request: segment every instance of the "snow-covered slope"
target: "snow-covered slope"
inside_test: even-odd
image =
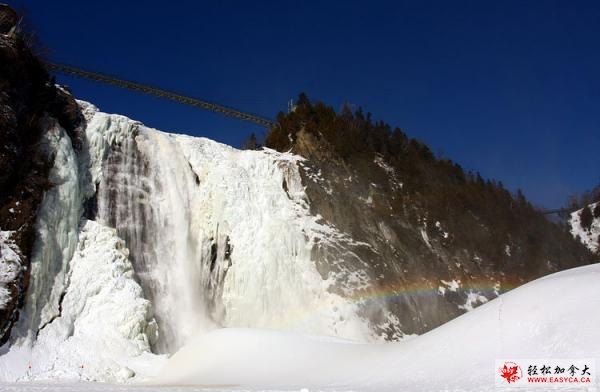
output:
[[[582,243],[588,247],[593,252],[600,253],[600,217],[594,217],[590,226],[589,229],[582,227],[581,220],[581,216],[582,210],[578,210],[572,213],[569,221],[571,228],[571,233],[576,239],[578,236]],[[600,203],[591,203],[587,208],[591,211],[595,211],[596,208]]]
[[[474,391],[495,390],[494,379],[496,375],[495,360],[503,358],[593,358],[600,362],[600,314],[593,310],[600,307],[600,265],[596,264],[561,272],[536,280],[510,292],[422,336],[399,343],[375,344],[359,344],[297,334],[253,329],[222,329],[200,336],[173,356],[154,383],[162,385],[196,385],[211,386],[228,385],[256,390],[264,388],[289,390],[302,388],[334,390],[387,391],[410,390],[470,390]]]

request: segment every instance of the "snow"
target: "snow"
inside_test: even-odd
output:
[[[0,377],[6,380],[29,380],[64,379],[111,381],[123,381],[136,374],[141,378],[148,375],[152,368],[159,367],[163,358],[150,354],[150,342],[156,338],[156,325],[149,302],[143,298],[141,287],[134,280],[133,271],[124,242],[116,236],[115,230],[91,221],[84,221],[80,230],[77,248],[71,261],[64,296],[61,302],[61,314],[40,330],[33,347],[23,346],[14,346],[0,358]]]
[[[582,243],[588,247],[593,252],[600,253],[600,218],[594,218],[590,230],[585,229],[581,225],[580,219],[581,209],[571,213],[571,217],[569,222],[571,227],[571,234],[575,237],[579,237]],[[596,203],[593,203],[589,206],[593,211],[600,202]]]
[[[529,283],[497,298],[424,335],[399,343],[375,344],[361,344],[294,333],[253,329],[221,329],[198,337],[172,357],[156,379],[152,381],[155,385],[189,385],[216,386],[232,385],[250,390],[298,390],[302,388],[322,390],[389,391],[408,390],[457,390],[494,391],[495,358],[591,358],[600,359],[600,314],[594,311],[600,304],[600,265],[595,264],[554,274]]]
[[[298,156],[267,149],[263,151],[240,151],[203,138],[175,136],[199,181],[193,219],[199,225],[199,232],[208,235],[218,227],[220,233],[227,233],[234,247],[231,256],[231,266],[224,279],[222,295],[225,317],[222,321],[223,326],[274,328],[345,337],[364,341],[375,339],[366,322],[357,315],[357,305],[329,291],[329,287],[341,279],[323,280],[310,256],[317,243],[350,243],[351,239],[324,223],[319,217],[310,214],[297,163],[304,159]],[[353,289],[364,288],[366,277],[349,272],[344,278],[344,283]],[[287,183],[287,192],[281,185]]]
[[[435,222],[435,226],[441,234],[444,239],[446,239],[449,237],[449,233],[444,230],[441,224],[441,222],[437,221]]]
[[[398,180],[395,169],[387,163],[382,155],[379,154],[378,153],[374,159],[374,163],[382,169],[384,170],[388,178],[389,183],[393,191],[396,191],[403,188],[403,183]]]
[[[0,310],[4,309],[10,300],[10,293],[7,284],[15,280],[21,272],[21,262],[20,251],[11,239],[13,232],[11,231],[0,231]]]
[[[454,280],[450,281],[440,280],[441,283],[446,286],[447,289],[453,292],[455,292],[461,287],[460,282],[460,280]]]
[[[425,227],[420,230],[420,233],[423,241],[427,246],[430,249],[432,249],[428,234],[427,235],[426,227]]]
[[[459,309],[463,309],[466,311],[470,311],[474,310],[474,309],[477,304],[481,304],[489,301],[488,300],[488,299],[479,292],[470,290],[467,294],[467,297],[466,301],[464,305],[459,305],[458,307]]]
[[[139,341],[151,340],[152,333],[138,335],[152,323],[140,296],[112,290],[98,296],[96,290],[83,290],[75,273],[82,251],[89,255],[93,249],[113,249],[100,240],[109,234],[95,235],[89,222],[80,226],[83,200],[98,192],[99,226],[107,226],[108,206],[111,197],[106,186],[111,181],[124,181],[132,189],[150,188],[143,201],[151,214],[142,219],[125,202],[117,212],[128,219],[115,228],[132,227],[134,235],[149,230],[148,245],[133,242],[132,254],[150,255],[155,261],[148,275],[137,273],[138,282],[147,284],[156,320],[164,320],[159,336],[167,349],[179,347],[195,334],[222,326],[274,328],[338,336],[365,341],[377,340],[368,323],[359,313],[357,303],[332,292],[334,284],[350,296],[353,291],[366,288],[368,277],[359,271],[340,270],[323,279],[312,259],[314,248],[328,246],[344,250],[340,257],[357,258],[348,245],[365,246],[311,215],[298,169],[302,157],[272,151],[242,151],[205,139],[162,133],[122,116],[105,114],[90,104],[79,102],[86,119],[86,150],[75,152],[65,131],[51,118],[46,119],[45,146],[56,159],[50,175],[55,186],[45,193],[36,227],[39,237],[32,260],[32,278],[26,307],[11,338],[10,354],[0,357],[4,380],[67,377],[102,380],[122,379],[121,369],[128,368],[140,374],[130,363],[147,350]],[[133,146],[138,149],[148,173],[123,165],[113,178],[107,171],[107,161],[116,149],[128,154]],[[110,304],[121,301],[130,314],[106,324],[106,331],[92,337],[92,328],[81,330],[93,315],[106,317],[112,313]],[[219,245],[219,275],[213,278],[209,269],[212,239]],[[99,287],[103,274],[92,275],[85,287]],[[230,240],[232,247],[230,267],[224,257],[225,245]],[[107,352],[95,362],[83,354],[90,352]],[[221,290],[216,297],[222,302],[211,305],[211,290]],[[28,360],[35,361],[34,370],[23,376]],[[85,362],[84,371],[73,371],[75,362]],[[77,336],[90,340],[90,345],[76,344]],[[108,258],[114,267],[125,262],[119,258]],[[139,347],[128,351],[117,347]],[[111,328],[122,332],[109,334]],[[118,232],[110,234],[117,241]],[[41,355],[44,346],[48,354]],[[73,356],[66,353],[72,347]]]
[[[298,156],[294,159],[303,169],[306,176],[313,182],[321,187],[327,194],[331,195],[333,192],[329,180],[325,180],[322,175],[321,169],[316,170],[309,165],[304,163],[305,159]],[[273,150],[266,150],[273,152]]]
[[[98,110],[88,104],[83,108],[89,125],[86,130],[90,154],[76,153],[67,134],[53,118],[45,118],[42,144],[49,155],[54,157],[54,165],[49,174],[49,181],[55,185],[45,193],[38,214],[36,224],[37,237],[31,260],[31,277],[26,304],[12,333],[10,343],[4,347],[0,359],[0,379],[7,380],[69,379],[108,380],[123,380],[137,373],[142,377],[156,366],[149,366],[160,358],[150,354],[150,337],[154,335],[150,304],[143,297],[141,289],[134,279],[131,264],[127,259],[127,250],[114,231],[93,222],[85,222],[80,226],[84,198],[93,194],[109,144],[104,140],[116,136],[108,131],[105,135],[93,122]],[[131,128],[135,123],[115,115],[112,122]]]

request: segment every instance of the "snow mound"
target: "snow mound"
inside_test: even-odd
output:
[[[215,387],[274,388],[312,388],[342,390],[390,391],[405,390],[494,390],[495,358],[591,358],[600,359],[600,314],[594,310],[600,306],[600,264],[595,264],[557,273],[534,281],[501,296],[420,337],[398,343],[376,344],[354,343],[283,332],[251,329],[221,329],[198,337],[173,356],[153,382],[157,385],[198,385]]]
[[[32,349],[26,346],[13,346],[0,363],[0,374],[3,379],[14,380],[74,379],[122,381],[135,375],[136,371],[144,373],[145,368],[139,368],[140,365],[156,364],[161,359],[150,354],[150,343],[156,336],[156,325],[153,319],[150,304],[142,295],[141,287],[134,280],[133,271],[124,242],[116,236],[115,230],[91,221],[84,221],[80,230],[78,245],[69,264],[70,268],[65,290],[60,302],[58,315],[41,328]]]

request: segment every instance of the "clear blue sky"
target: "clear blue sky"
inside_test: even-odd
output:
[[[198,1],[178,2],[8,0],[16,8],[25,10],[53,60],[156,85],[270,117],[285,109],[287,101],[302,91],[339,109],[346,100],[429,144],[433,151],[457,161],[467,169],[480,171],[484,177],[499,179],[513,191],[520,187],[536,205],[561,206],[569,194],[586,190],[600,183],[600,1],[360,1],[283,1],[261,2]],[[77,97],[91,101],[105,111],[124,114],[160,129],[209,137],[238,147],[251,131],[263,133],[260,127],[161,100],[66,77],[58,77],[59,82],[69,85]]]

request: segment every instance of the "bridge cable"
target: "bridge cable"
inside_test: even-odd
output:
[[[147,94],[184,104],[223,114],[224,115],[246,121],[252,122],[269,128],[274,126],[274,121],[260,116],[200,99],[190,97],[155,87],[89,71],[67,65],[50,62],[45,62],[46,66],[48,70],[68,75],[92,80],[105,83],[130,90]]]

